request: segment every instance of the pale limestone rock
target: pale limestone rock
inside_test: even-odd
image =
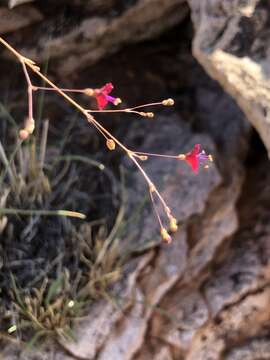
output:
[[[34,8],[29,6],[24,6],[26,7],[10,10],[4,7],[0,7],[0,35],[1,35],[15,31],[17,31],[25,27],[40,21],[43,19],[43,15],[38,10]]]
[[[134,262],[129,270],[127,275],[120,285],[119,293],[120,297],[116,301],[101,300],[92,306],[88,315],[83,320],[78,322],[75,332],[76,336],[76,342],[73,343],[60,341],[64,347],[68,352],[81,359],[94,359],[96,355],[104,345],[108,343],[108,338],[113,332],[116,325],[123,317],[123,312],[133,305],[133,300],[132,296],[136,285],[137,278],[142,270],[152,258],[152,254],[149,253]]]
[[[34,1],[36,0],[9,0],[9,1],[8,5],[10,9],[11,9],[20,5]]]
[[[231,1],[217,0],[189,0],[195,31],[195,36],[193,42],[193,54],[211,76],[222,84],[224,88],[237,102],[251,123],[256,129],[260,135],[269,153],[270,153],[270,82],[269,62],[270,56],[269,28],[268,24],[269,18],[269,3],[258,0]]]
[[[188,7],[185,0],[140,0],[128,3],[123,2],[117,6],[117,2],[104,0],[86,3],[81,1],[81,11],[77,14],[78,6],[74,5],[74,19],[66,19],[59,11],[58,6],[54,15],[44,19],[42,23],[32,28],[33,35],[30,40],[26,35],[22,43],[21,36],[16,47],[25,54],[36,61],[42,61],[48,57],[57,59],[54,69],[67,76],[80,68],[89,66],[107,55],[115,52],[127,44],[139,42],[157,36],[165,30],[170,28],[182,21],[188,15]],[[53,9],[55,5],[55,0],[48,0],[38,8],[45,13],[48,8]],[[16,42],[17,35],[14,30],[12,43]],[[11,24],[10,31],[17,29],[16,25]],[[33,12],[36,8],[35,1],[31,6]],[[22,11],[26,5],[22,5],[17,8]]]
[[[216,324],[212,322],[204,327],[193,339],[189,352],[187,353],[186,360],[204,360],[209,357],[214,360],[220,360],[223,352],[226,348],[226,344],[231,340],[235,341],[242,338],[248,338],[256,335],[258,331],[268,323],[270,319],[269,305],[270,297],[270,290],[267,286],[263,291],[259,291],[258,293],[249,295],[240,302],[225,309],[219,316],[219,320]],[[258,353],[254,355],[258,357]]]

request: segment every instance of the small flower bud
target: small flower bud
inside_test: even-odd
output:
[[[210,162],[213,162],[213,158],[212,155],[208,155],[208,158]]]
[[[27,118],[25,124],[25,130],[30,134],[32,134],[35,128],[35,122],[33,118]]]
[[[162,101],[162,105],[167,106],[173,106],[174,104],[174,100],[170,98],[168,99],[166,99]]]
[[[166,229],[162,227],[160,231],[161,236],[164,241],[168,243],[171,243],[172,239],[170,235],[168,233]]]
[[[154,117],[154,113],[152,112],[139,112],[140,115],[144,117],[153,118]]]
[[[178,228],[177,221],[174,217],[171,217],[170,222],[170,229],[172,232],[176,232]]]
[[[35,62],[32,60],[26,57],[22,56],[21,59],[23,62],[28,63],[32,65],[35,65]]]
[[[116,107],[118,105],[123,102],[122,101],[120,98],[116,98],[113,103]]]
[[[185,160],[186,159],[186,155],[184,154],[179,154],[178,156],[179,160]]]
[[[107,139],[106,143],[106,147],[107,146],[109,150],[114,150],[116,145],[115,144],[114,140],[112,139]]]
[[[148,156],[142,155],[140,155],[139,158],[140,160],[144,161],[148,160]]]
[[[149,186],[149,191],[152,193],[154,193],[156,190],[155,186],[152,184]]]
[[[204,168],[205,169],[209,169],[209,165],[205,165]]]
[[[29,132],[27,130],[23,129],[22,128],[19,132],[19,136],[21,140],[26,140],[28,138],[29,134]]]
[[[95,93],[93,89],[89,88],[87,88],[83,90],[83,93],[88,96],[94,96],[94,92]]]
[[[40,71],[40,67],[36,65],[32,65],[34,66],[32,67],[34,71],[40,72],[38,71]]]

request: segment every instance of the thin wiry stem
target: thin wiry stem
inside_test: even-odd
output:
[[[31,81],[24,61],[21,61],[23,70],[27,81],[28,87],[28,119],[33,119],[33,90]]]
[[[148,176],[136,159],[138,155],[127,147],[116,138],[91,115],[92,110],[88,110],[84,108],[68,95],[65,92],[83,92],[85,91],[73,89],[61,89],[44,75],[40,71],[39,67],[31,60],[24,57],[2,38],[0,36],[0,42],[17,57],[17,59],[21,62],[28,86],[28,116],[33,122],[33,90],[46,90],[55,91],[60,95],[86,117],[87,121],[91,124],[104,136],[107,141],[107,145],[110,150],[114,149],[116,144],[127,154],[136,166],[143,176],[148,184],[149,188],[156,194],[164,207],[167,216],[170,216],[170,210],[165,201]],[[142,115],[144,113],[137,112],[136,110],[143,107],[163,104],[165,106],[174,104],[172,99],[169,99],[162,102],[157,102],[138,106],[122,110],[122,112],[132,112],[144,116],[152,117],[152,113],[148,113],[149,115]],[[45,82],[51,88],[33,86],[27,70],[28,67]],[[109,111],[103,110],[103,112],[117,112],[115,111]],[[160,219],[159,217],[159,221],[162,226]]]
[[[130,108],[126,108],[128,109],[116,109],[100,110],[87,110],[88,113],[124,113],[122,112],[127,113],[132,113],[142,116],[140,115],[145,114],[138,111],[133,110]]]
[[[71,92],[75,93],[75,92],[79,93],[83,93],[85,91],[82,89],[71,89],[63,88],[59,88],[61,91],[66,92]],[[39,90],[50,91],[55,91],[55,89],[54,88],[38,86],[33,86],[33,90],[35,91]]]
[[[164,208],[166,215],[168,215],[170,214],[170,210],[165,201],[158,190],[156,188],[151,180],[142,167],[134,157],[133,153],[132,155],[131,153],[130,156],[141,172],[148,184],[151,192],[156,193],[156,194],[160,200]]]
[[[137,155],[156,157],[161,157],[174,159],[183,160],[185,159],[180,157],[182,156],[182,157],[186,156],[184,154],[176,155],[170,155],[154,153],[142,152],[135,151],[134,153]]]
[[[161,228],[163,228],[164,227],[159,214],[154,200],[152,191],[151,190],[150,188],[149,191],[150,196],[154,211],[158,220],[160,227]]]
[[[141,108],[153,106],[162,105],[162,102],[153,102],[155,103],[150,103],[137,106],[130,108],[129,109],[129,110],[133,110]]]
[[[107,112],[130,112],[139,114],[141,113],[133,110],[136,110],[142,108],[161,105],[164,103],[161,101],[159,102],[148,103],[146,104],[140,105],[133,107],[124,109],[104,110],[92,110],[90,109],[86,111],[90,113]],[[79,93],[85,94],[85,89],[75,89],[63,88],[59,88],[60,90],[64,92]],[[55,91],[55,89],[54,88],[38,86],[32,86],[34,91],[38,90],[51,91]]]

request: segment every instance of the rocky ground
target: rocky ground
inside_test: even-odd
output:
[[[152,159],[144,163],[144,167],[151,176],[175,214],[180,225],[171,245],[160,244],[157,224],[147,200],[146,186],[142,177],[118,151],[108,156],[99,140],[92,145],[92,133],[87,124],[80,126],[79,135],[72,146],[79,151],[99,151],[99,160],[111,166],[115,177],[119,179],[119,164],[125,168],[128,218],[138,206],[140,215],[129,221],[121,245],[129,248],[133,256],[125,266],[124,275],[113,291],[114,301],[100,300],[91,307],[87,316],[76,324],[76,343],[65,342],[56,348],[49,344],[46,350],[30,354],[19,346],[5,344],[0,359],[30,359],[167,360],[258,360],[270,358],[269,324],[270,312],[269,266],[270,244],[269,222],[270,202],[269,189],[270,167],[267,154],[269,148],[268,93],[268,4],[260,0],[226,2],[221,0],[159,1],[95,1],[88,6],[74,0],[63,2],[54,8],[37,1],[19,6],[13,1],[2,5],[0,13],[15,17],[13,28],[10,21],[0,21],[0,33],[29,56],[43,62],[50,53],[49,68],[53,79],[64,86],[97,86],[109,80],[114,83],[120,96],[128,104],[137,104],[171,96],[177,101],[174,109],[158,110],[154,119],[139,119],[129,116],[99,117],[101,121],[126,143],[141,150],[165,153],[178,153],[187,151],[196,143],[200,143],[215,159],[213,165],[196,176],[182,163],[169,160]],[[21,78],[7,53],[3,51],[1,57],[3,75],[9,68],[14,70],[14,82],[2,75],[1,94],[5,93],[7,87],[16,91],[12,98],[17,99],[21,84]],[[44,116],[52,120],[59,115],[55,107],[60,103],[49,96]],[[220,83],[215,82],[206,72]],[[202,68],[192,55],[192,51]]]

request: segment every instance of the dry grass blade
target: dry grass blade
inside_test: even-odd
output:
[[[43,125],[41,138],[40,151],[40,168],[41,172],[44,166],[46,151],[47,141],[49,125],[49,120],[45,120]]]
[[[42,338],[51,337],[56,337],[61,336],[70,338],[72,321],[77,316],[79,316],[84,305],[85,304],[71,298],[70,293],[71,285],[65,273],[49,285],[47,280],[47,278],[39,289],[34,289],[27,295],[22,295],[13,276],[11,274],[12,284],[12,291],[14,295],[14,307],[20,316],[16,324],[12,324],[9,329],[9,332],[13,332],[24,329],[24,331],[28,331],[33,336],[27,346],[33,346],[36,342]]]
[[[103,171],[105,170],[105,166],[101,163],[92,159],[88,158],[84,156],[78,155],[62,155],[64,156],[59,156],[55,157],[55,163],[59,162],[60,161],[69,161],[67,162],[73,161],[77,161],[85,163],[89,165],[97,167],[99,170]]]
[[[0,214],[7,215],[14,215],[33,216],[33,215],[40,216],[55,216],[72,217],[81,219],[85,219],[86,215],[83,214],[78,212],[65,210],[36,210],[22,209],[0,208]]]
[[[5,168],[5,171],[8,175],[11,185],[15,188],[16,184],[16,178],[12,168],[10,162],[9,162],[2,144],[0,140],[0,158]]]

